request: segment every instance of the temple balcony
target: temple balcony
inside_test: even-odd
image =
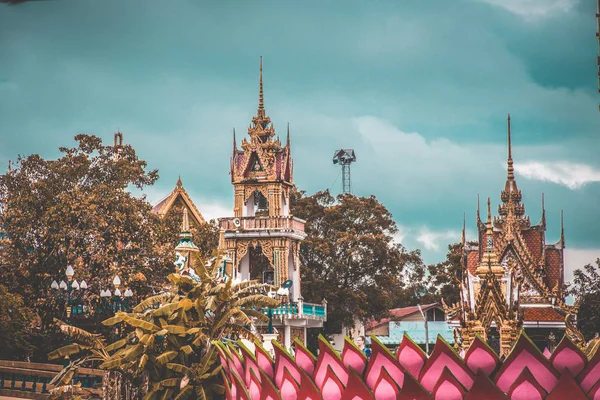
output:
[[[302,301],[294,302],[283,303],[279,306],[275,308],[271,308],[271,310],[273,317],[282,317],[286,319],[312,319],[325,321],[327,316],[327,307],[326,303],[320,304],[306,303]],[[261,311],[266,315],[268,315],[268,309],[264,308]]]
[[[301,240],[306,237],[304,230],[305,221],[301,219],[291,216],[266,216],[264,217],[231,217],[219,219],[219,228],[225,230],[225,238],[240,237],[246,236],[251,237],[269,236],[273,233],[280,233],[295,237]]]

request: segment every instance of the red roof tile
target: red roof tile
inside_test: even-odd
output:
[[[559,285],[559,290],[561,285],[564,278],[562,275],[561,264],[561,249],[546,248],[546,272],[549,289],[553,290],[556,285]]]
[[[467,255],[467,269],[470,273],[474,275],[477,268],[479,257],[478,251],[476,250],[471,250]]]
[[[533,262],[539,262],[542,254],[543,240],[543,232],[531,229],[527,229],[529,230],[522,231],[523,238],[528,249],[533,258]]]
[[[556,310],[550,306],[548,307],[524,307],[524,321],[545,322],[562,322],[566,319]]]

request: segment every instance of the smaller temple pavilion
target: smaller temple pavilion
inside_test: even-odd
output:
[[[477,334],[502,356],[508,354],[523,328],[540,349],[552,349],[568,329],[565,322],[572,317],[574,310],[565,304],[564,281],[564,235],[561,216],[561,230],[559,240],[555,243],[546,243],[546,218],[543,195],[541,219],[538,224],[532,225],[521,202],[522,196],[515,179],[511,143],[510,115],[508,121],[508,145],[507,180],[501,194],[501,203],[498,207],[498,216],[493,218],[489,198],[487,202],[487,218],[485,222],[481,221],[478,208],[477,217],[478,243],[473,246],[466,243],[464,226],[462,243],[463,247],[462,272],[459,277],[461,285],[461,303],[447,308],[450,325],[460,330],[463,348],[467,349]]]
[[[220,234],[220,250],[225,254],[227,262],[227,275],[236,280],[257,280],[275,286],[281,306],[268,312],[273,315],[272,326],[279,332],[278,341],[289,348],[295,338],[306,344],[306,328],[322,327],[326,317],[326,304],[305,304],[301,295],[299,248],[305,237],[304,221],[290,214],[290,195],[293,189],[293,168],[289,130],[285,144],[281,142],[264,108],[261,57],[260,68],[259,101],[257,113],[252,119],[248,132],[249,137],[242,140],[240,150],[237,146],[234,130],[230,175],[234,190],[233,218],[219,218]],[[268,327],[258,325],[257,330],[262,333],[267,333]]]

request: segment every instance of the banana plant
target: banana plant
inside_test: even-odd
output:
[[[258,309],[262,307],[276,307],[279,302],[264,295],[272,288],[257,281],[236,282],[230,279],[224,283],[217,278],[217,264],[197,263],[196,272],[200,278],[199,282],[174,273],[168,277],[171,284],[168,291],[145,299],[129,313],[119,312],[102,323],[107,326],[122,324],[128,333],[125,337],[106,346],[99,335],[82,335],[83,339],[57,350],[50,355],[57,357],[85,353],[85,361],[77,360],[71,364],[81,365],[90,361],[101,361],[100,368],[117,372],[138,385],[148,387],[143,400],[196,398],[205,399],[222,398],[224,392],[217,352],[212,342],[246,338],[253,341],[256,337],[250,327],[257,319],[265,322],[269,319]],[[61,383],[68,384],[73,375],[66,372]]]

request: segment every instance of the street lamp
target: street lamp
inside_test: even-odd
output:
[[[126,311],[129,306],[129,299],[133,296],[133,292],[128,288],[122,293],[119,287],[121,284],[121,280],[117,274],[112,282],[115,289],[113,294],[109,289],[101,290],[100,295],[102,299],[105,310],[111,310],[112,313],[115,313],[119,311]]]
[[[422,309],[420,304],[417,304],[417,306],[423,318],[424,322],[425,331],[426,351],[427,355],[429,355],[429,341],[428,322],[426,316]]]
[[[66,313],[66,319],[69,324],[70,322],[70,318],[72,314],[83,314],[83,305],[79,303],[88,287],[88,286],[84,279],[80,282],[73,279],[75,272],[72,266],[70,264],[66,269],[65,274],[67,278],[67,282],[61,279],[60,285],[55,279],[50,286],[56,299],[61,302],[65,303]]]

